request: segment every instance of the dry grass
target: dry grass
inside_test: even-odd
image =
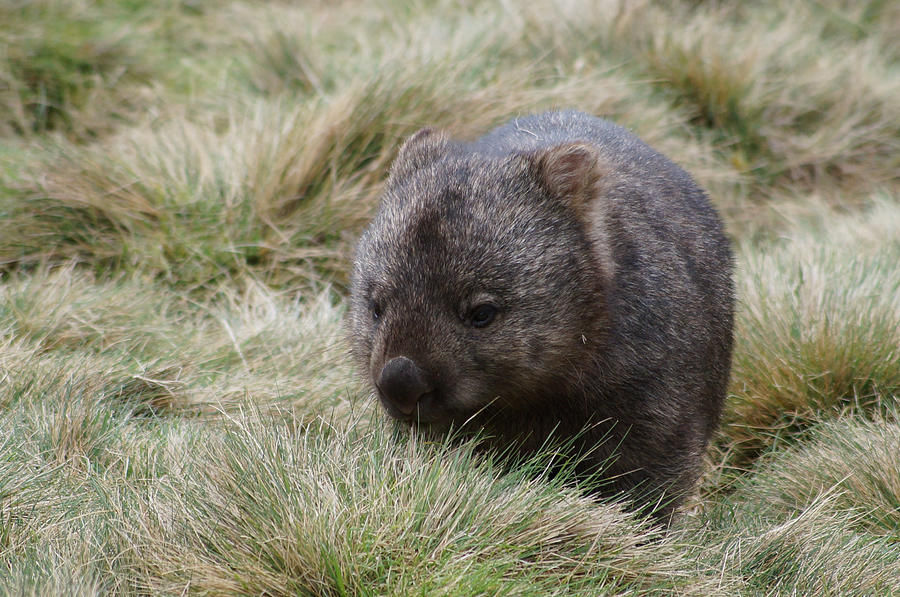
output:
[[[671,546],[648,543],[649,533],[621,512],[517,477],[498,477],[489,464],[477,460],[468,449],[399,442],[378,429],[334,431],[321,422],[313,429],[299,429],[235,418],[226,427],[226,433],[205,437],[202,448],[187,455],[191,473],[165,482],[152,494],[134,502],[116,501],[110,507],[131,523],[119,526],[119,541],[130,555],[128,564],[151,592],[172,591],[189,584],[195,591],[266,593],[350,594],[425,593],[476,594],[525,591],[546,594],[576,594],[602,580],[609,590],[635,590],[644,587],[692,592],[711,589],[712,583],[686,575],[684,558]]]
[[[839,418],[823,423],[814,429],[808,440],[792,449],[773,455],[762,464],[760,473],[745,492],[765,494],[768,511],[774,513],[794,512],[826,497],[832,509],[852,514],[851,519],[858,532],[893,537],[900,528],[900,434],[896,409],[890,409],[886,417],[874,417],[867,421],[859,418]]]
[[[313,416],[326,410],[347,408],[347,392],[359,393],[343,343],[341,323],[343,308],[330,290],[302,299],[249,282],[243,290],[229,287],[203,304],[183,294],[169,293],[147,280],[123,279],[101,282],[71,267],[9,278],[0,289],[0,327],[9,340],[0,356],[0,375],[13,390],[30,387],[34,380],[56,376],[108,401],[160,413],[175,411],[209,412],[252,404],[298,409],[297,416]]]
[[[895,406],[900,395],[900,293],[900,241],[895,233],[900,211],[896,202],[881,201],[867,211],[843,216],[825,209],[816,232],[810,229],[816,224],[796,225],[794,236],[764,248],[745,248],[740,264],[739,294],[741,298],[730,404],[727,414],[724,445],[738,464],[824,418],[853,412],[863,416]]]

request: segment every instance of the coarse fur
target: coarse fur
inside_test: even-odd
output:
[[[633,505],[668,520],[698,476],[703,452],[719,418],[729,376],[734,303],[732,254],[719,218],[703,192],[686,172],[618,125],[579,112],[564,111],[518,118],[471,143],[456,142],[440,131],[424,128],[406,141],[392,167],[380,209],[358,243],[353,274],[349,326],[354,356],[390,416],[435,433],[462,426],[482,429],[491,445],[527,454],[554,438],[573,442],[581,457],[577,470],[584,475],[600,470],[608,482],[599,486],[602,495],[628,494]]]

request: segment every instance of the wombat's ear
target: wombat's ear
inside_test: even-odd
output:
[[[396,180],[412,173],[430,164],[448,151],[450,146],[450,138],[442,131],[429,127],[421,129],[408,138],[401,147],[396,158],[391,167],[389,179]]]
[[[596,149],[590,144],[578,142],[559,145],[541,150],[532,156],[541,183],[551,196],[567,203],[577,212],[581,214],[587,209],[595,195],[597,184],[603,176],[603,170],[600,164],[600,157]]]

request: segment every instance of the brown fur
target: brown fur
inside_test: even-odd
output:
[[[403,145],[390,173],[383,204],[359,242],[353,276],[349,325],[354,354],[389,415],[438,433],[463,424],[484,429],[496,447],[518,446],[525,454],[553,438],[573,440],[583,458],[578,470],[585,475],[599,469],[611,480],[599,492],[614,495],[627,490],[637,506],[669,517],[698,477],[702,453],[718,421],[729,375],[733,318],[732,256],[719,218],[701,190],[684,171],[619,126],[578,112],[552,112],[515,120],[472,143],[460,143],[433,129],[420,130]]]

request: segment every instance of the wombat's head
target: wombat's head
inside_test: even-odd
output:
[[[605,324],[603,289],[608,274],[596,256],[590,223],[595,216],[592,199],[599,176],[595,150],[586,144],[568,144],[516,155],[494,156],[474,153],[431,129],[423,129],[407,140],[392,168],[381,208],[359,241],[352,279],[352,297],[349,326],[354,355],[390,415],[401,420],[439,426],[462,422],[481,410],[508,415],[542,401],[552,410],[552,397],[565,395],[567,384],[578,384],[581,371],[595,351]]]

